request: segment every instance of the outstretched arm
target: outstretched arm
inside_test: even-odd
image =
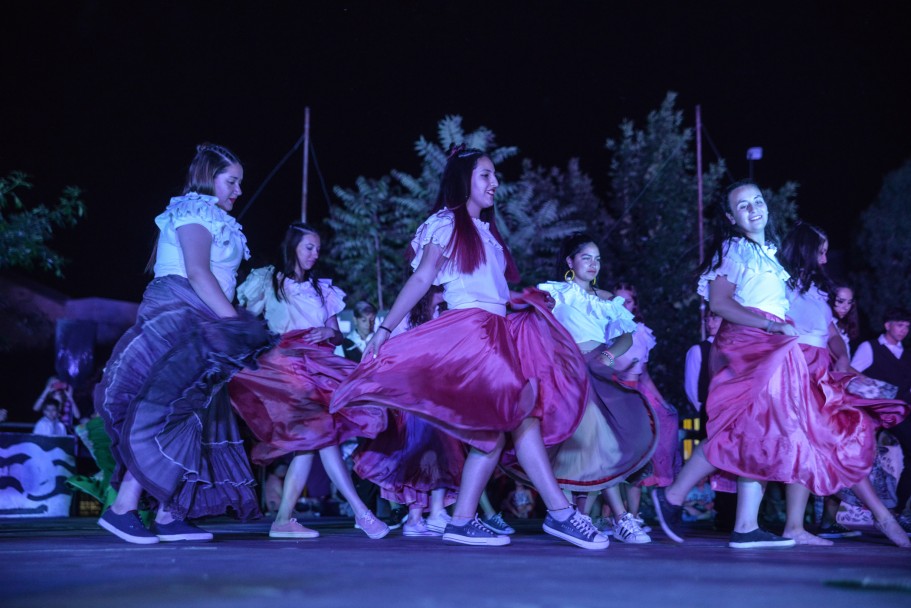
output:
[[[442,254],[442,249],[434,243],[430,243],[424,246],[422,257],[417,269],[408,279],[398,295],[383,323],[365,347],[362,359],[367,359],[371,354],[375,359],[381,346],[389,337],[390,332],[382,328],[394,329],[404,319],[406,314],[417,304],[430,288],[445,258]]]

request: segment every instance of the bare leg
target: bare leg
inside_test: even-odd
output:
[[[445,488],[438,488],[431,491],[430,500],[430,515],[435,516],[445,512],[445,508],[444,501],[446,492]]]
[[[497,514],[493,507],[490,501],[485,488],[481,494],[479,502],[481,510],[483,511],[485,517],[491,517]]]
[[[472,447],[464,464],[458,497],[453,508],[453,522],[458,524],[463,520],[472,520],[477,513],[480,497],[498,462],[506,439],[501,435],[495,448],[489,452],[483,452]]]
[[[738,491],[737,489],[738,496],[734,531],[740,533],[748,533],[758,528],[758,513],[765,489],[765,482],[739,477],[737,483]]]
[[[804,544],[822,546],[828,546],[834,544],[830,541],[816,536],[805,530],[804,522],[806,507],[810,493],[809,489],[801,484],[791,483],[786,485],[786,519],[783,537],[793,539],[799,544]]]
[[[512,434],[518,459],[525,472],[541,496],[548,510],[555,511],[572,507],[557,483],[541,437],[539,421],[535,418],[526,418]]]
[[[275,517],[275,522],[281,524],[288,522],[306,483],[312,466],[314,456],[313,452],[298,453],[293,457],[284,480],[281,501]]]
[[[905,548],[911,547],[911,541],[896,520],[893,514],[883,503],[875,491],[869,478],[865,478],[860,482],[851,488],[854,492],[872,512],[876,521],[876,527],[886,535],[897,546]]]
[[[321,449],[319,453],[323,465],[327,475],[337,488],[344,498],[348,501],[357,517],[362,517],[369,509],[358,495],[348,470],[341,455],[340,446],[334,445]]]
[[[615,518],[618,519],[626,513],[626,508],[623,502],[619,484],[611,487],[607,488],[602,491],[602,495],[609,506]]]
[[[118,490],[117,497],[110,508],[115,514],[122,514],[132,510],[137,510],[139,501],[143,490],[139,483],[131,473],[127,471]]]
[[[684,466],[672,484],[665,488],[665,496],[671,504],[679,506],[685,502],[687,494],[703,478],[716,472],[717,468],[705,458],[701,443],[693,452],[691,457]]]

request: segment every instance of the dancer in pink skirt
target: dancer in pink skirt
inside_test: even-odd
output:
[[[505,317],[510,295],[506,279],[517,280],[519,275],[495,224],[494,199],[498,184],[493,163],[483,151],[459,146],[451,151],[441,181],[436,212],[422,224],[412,242],[414,272],[403,287],[384,322],[366,348],[363,362],[333,396],[332,411],[347,407],[376,405],[408,410],[470,446],[452,516],[442,540],[469,545],[507,545],[510,537],[496,534],[479,522],[477,515],[478,500],[499,460],[509,434],[518,460],[548,507],[544,531],[587,549],[606,549],[609,541],[569,504],[556,482],[544,447],[568,439],[581,419],[588,389],[584,363],[572,339],[548,311],[544,292],[527,293],[521,302],[532,309]],[[443,286],[448,311],[437,318],[390,340],[391,331],[435,283]]]
[[[876,433],[878,428],[892,428],[908,415],[910,406],[901,400],[867,399],[853,395],[847,387],[860,376],[849,371],[847,350],[836,326],[827,299],[832,286],[823,268],[827,261],[828,239],[820,228],[800,222],[783,241],[780,259],[791,277],[788,281],[789,318],[799,332],[798,342],[809,368],[813,392],[818,409],[807,423],[812,429],[811,437],[817,450],[829,454],[828,468],[836,471],[844,487],[849,486],[873,513],[876,527],[900,547],[911,547],[908,536],[876,493],[869,477],[877,450]],[[801,544],[831,545],[832,541],[814,536],[805,530],[803,525],[809,491],[803,484],[788,484],[787,489],[787,517],[783,534]],[[837,350],[831,358],[829,351],[830,343]],[[834,359],[836,366],[830,370],[830,364]]]
[[[684,542],[679,530],[681,507],[689,490],[702,478],[719,470],[737,478],[737,483],[714,476],[715,490],[738,491],[736,519],[729,546],[733,548],[790,547],[796,542],[759,529],[758,513],[766,482],[803,483],[815,491],[834,490],[840,484],[837,475],[826,467],[828,455],[816,453],[802,423],[815,408],[807,366],[798,346],[796,329],[784,321],[788,306],[784,281],[790,278],[775,257],[776,250],[766,233],[770,213],[760,190],[753,182],[738,182],[726,188],[718,217],[720,231],[712,256],[699,281],[698,293],[707,299],[712,310],[724,319],[709,354],[713,373],[706,405],[708,418],[707,439],[699,445],[672,484],[652,491],[657,515],[666,534],[676,542]]]
[[[287,230],[281,248],[283,264],[279,271],[270,266],[253,270],[238,290],[239,302],[256,315],[263,314],[271,330],[282,335],[279,345],[260,358],[258,370],[246,370],[234,377],[229,387],[233,406],[259,441],[253,448],[251,456],[255,463],[265,465],[286,454],[293,454],[284,482],[281,502],[269,534],[273,538],[315,538],[318,532],[302,525],[291,516],[309,475],[315,452],[319,452],[322,463],[329,477],[354,510],[356,525],[375,540],[388,534],[388,526],[376,518],[359,497],[341,455],[339,444],[354,437],[374,435],[385,427],[386,416],[371,409],[351,408],[331,415],[328,410],[330,396],[342,380],[352,372],[357,364],[334,354],[334,349],[343,339],[335,316],[344,309],[344,293],[327,279],[319,279],[313,271],[320,254],[321,240],[318,233],[307,224],[295,222]]]

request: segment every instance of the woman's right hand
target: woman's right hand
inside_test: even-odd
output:
[[[777,322],[772,322],[768,329],[769,333],[776,333],[788,336],[798,337],[799,335],[795,327],[787,323]]]
[[[374,334],[374,335],[366,345],[362,356],[362,360],[370,358],[376,359],[378,355],[381,346],[389,338],[389,332],[379,328]]]

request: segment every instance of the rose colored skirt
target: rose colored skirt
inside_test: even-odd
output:
[[[169,276],[154,279],[145,290],[136,323],[117,343],[95,393],[96,409],[104,420],[116,466],[111,482],[118,487],[126,471],[132,473],[143,489],[178,519],[224,514],[230,509],[244,519],[260,515],[253,476],[227,393],[226,384],[243,366],[255,367],[257,357],[275,343],[263,322],[242,311],[240,317],[220,319],[204,304],[184,277]]]
[[[579,492],[594,492],[620,483],[647,465],[659,444],[659,423],[656,417],[656,411],[635,388],[628,388],[616,382],[611,371],[597,360],[602,348],[596,348],[585,355],[590,379],[591,391],[582,420],[571,437],[554,449],[551,454],[554,473],[560,486],[565,490]]]
[[[679,423],[677,413],[669,411],[661,402],[657,395],[641,386],[637,380],[617,380],[621,384],[637,391],[650,406],[657,419],[657,444],[651,459],[651,472],[645,477],[635,482],[636,486],[654,486],[665,487],[671,484],[682,467],[682,456],[679,440]]]
[[[455,502],[465,459],[465,449],[462,443],[413,414],[398,410],[388,410],[389,424],[375,439],[365,441],[354,453],[354,470],[359,477],[370,480],[379,487],[383,498],[404,505],[419,505],[425,509],[430,508],[429,495],[432,490],[445,489],[444,506]]]
[[[708,461],[729,475],[713,477],[713,487],[723,491],[735,491],[736,476],[760,480],[802,484],[818,495],[829,495],[844,487],[852,486],[869,474],[875,453],[874,420],[848,404],[836,383],[824,379],[828,363],[813,362],[813,374],[796,338],[723,322],[715,339],[709,361],[714,372],[706,405],[708,417],[707,438],[702,445]],[[773,316],[754,310],[765,317],[781,322]]]
[[[327,411],[332,394],[339,385],[356,368],[356,363],[335,355],[332,347],[322,344],[314,345],[303,340],[307,330],[296,330],[284,334],[279,344],[259,359],[259,369],[240,371],[228,386],[234,408],[247,424],[258,442],[251,451],[251,458],[255,463],[264,465],[286,454],[317,450],[358,437],[377,435],[386,425],[386,415],[373,409],[351,408],[332,414]]]
[[[501,433],[512,431],[529,416],[540,418],[545,444],[555,445],[571,435],[583,414],[588,387],[585,365],[578,348],[545,306],[543,292],[528,289],[523,300],[533,308],[505,318],[480,309],[454,310],[385,342],[378,358],[363,361],[333,395],[330,410],[336,412],[348,406],[394,408],[412,413],[459,440],[485,452],[495,448]]]

